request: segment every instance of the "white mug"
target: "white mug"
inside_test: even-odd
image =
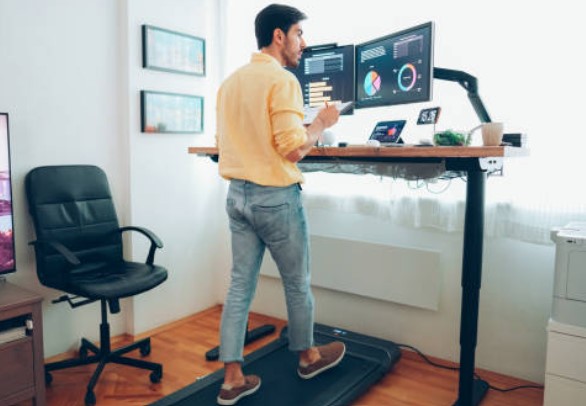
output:
[[[503,134],[504,130],[504,126],[502,122],[492,122],[490,123],[483,123],[481,127],[482,138],[484,146],[499,146],[502,142]]]

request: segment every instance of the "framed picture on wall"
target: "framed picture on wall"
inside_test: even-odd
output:
[[[143,68],[200,76],[205,76],[205,40],[198,37],[153,26],[149,25],[142,25]]]
[[[204,100],[202,96],[142,90],[141,93],[141,131],[145,133],[203,133],[204,118],[203,114],[204,106]]]

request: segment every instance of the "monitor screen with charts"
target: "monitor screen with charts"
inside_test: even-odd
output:
[[[333,104],[354,101],[354,45],[338,46],[333,44],[308,47],[304,51],[299,66],[294,69],[288,68],[298,79],[302,89],[305,108],[323,107],[326,103]],[[341,114],[353,114],[353,106],[346,110]]]
[[[360,44],[356,46],[355,62],[356,81],[355,79],[356,108],[363,108],[431,101],[432,97],[434,28],[432,21],[384,37]]]

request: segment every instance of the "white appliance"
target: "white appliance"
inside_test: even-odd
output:
[[[551,238],[556,244],[556,250],[554,292],[552,315],[548,325],[548,336],[544,401],[544,406],[573,406],[586,404],[586,222],[574,222],[551,232]]]
[[[553,320],[566,324],[586,327],[586,222],[571,222],[562,228],[552,230],[551,238],[556,244],[554,292],[552,315]]]

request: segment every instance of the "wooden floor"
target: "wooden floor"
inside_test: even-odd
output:
[[[219,362],[207,362],[204,355],[209,349],[217,345],[221,307],[218,306],[151,333],[152,353],[144,359],[164,363],[164,377],[160,384],[150,384],[149,372],[125,366],[107,365],[95,389],[98,406],[145,405],[190,384],[195,380],[222,367]],[[452,405],[456,398],[458,381],[457,372],[436,368],[424,362],[414,352],[404,351],[402,359],[391,372],[353,404],[362,406],[371,405],[415,406]],[[86,385],[93,371],[94,365],[53,372],[53,382],[47,389],[47,406],[83,406]],[[543,405],[543,389],[523,389],[506,393],[490,390],[481,406],[501,406],[505,405],[526,406]],[[517,379],[479,370],[479,375],[495,387],[508,387],[529,383]],[[285,321],[251,313],[250,324],[251,328],[267,323],[275,324],[279,332]],[[255,350],[276,338],[277,333],[247,347],[245,353]],[[114,346],[124,344],[130,340],[122,338],[115,340]],[[52,360],[64,358],[55,356]]]

